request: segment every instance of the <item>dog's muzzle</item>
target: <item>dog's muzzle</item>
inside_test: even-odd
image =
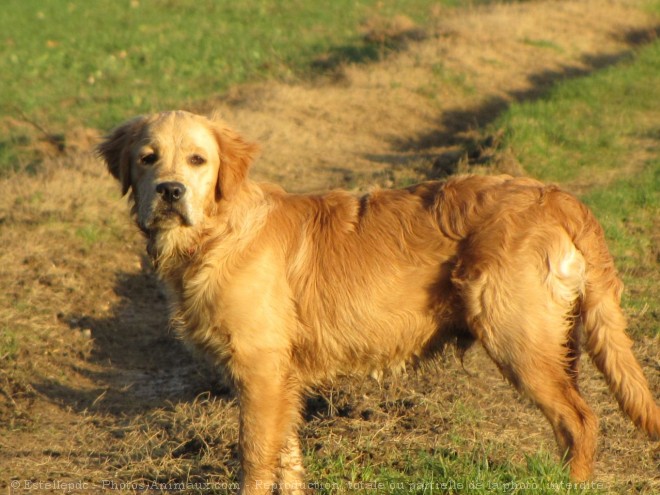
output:
[[[189,226],[193,224],[190,213],[190,206],[188,203],[187,188],[183,183],[175,181],[164,181],[157,184],[155,188],[155,195],[151,202],[145,202],[143,207],[138,207],[138,224],[143,231],[147,233],[157,230],[174,228],[182,225]]]

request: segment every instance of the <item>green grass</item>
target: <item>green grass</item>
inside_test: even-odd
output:
[[[469,81],[467,74],[458,74],[446,68],[442,62],[438,62],[432,65],[432,72],[438,82],[447,83],[451,86],[456,87],[465,94],[473,95],[476,94],[476,89]],[[434,87],[434,94],[437,94],[437,87]]]
[[[643,169],[638,171],[634,175],[623,178],[605,187],[597,187],[583,196],[583,200],[597,213],[601,222],[605,229],[607,237],[614,241],[615,255],[620,258],[626,267],[641,266],[658,261],[651,258],[645,259],[642,253],[650,253],[652,246],[649,239],[643,236],[635,236],[634,232],[651,232],[660,217],[660,160],[656,159],[646,163]]]
[[[650,140],[656,143],[660,128],[660,100],[658,96],[658,71],[660,67],[660,43],[655,43],[639,51],[637,56],[590,76],[559,84],[540,100],[514,105],[499,119],[495,126],[505,128],[506,140],[528,173],[545,180],[568,182],[625,166]]]
[[[494,462],[486,448],[462,454],[449,450],[411,453],[401,462],[397,462],[396,469],[382,463],[377,465],[349,462],[343,457],[328,459],[311,456],[307,459],[311,479],[319,479],[315,486],[320,494],[356,493],[386,493],[396,495],[418,494],[419,495],[473,493],[478,495],[491,493],[512,494],[528,493],[553,495],[560,494],[605,494],[607,487],[604,483],[593,483],[577,484],[571,483],[566,470],[562,469],[551,454],[544,452],[527,457],[525,466],[516,466],[508,462]]]
[[[330,7],[320,8],[309,2],[250,1],[228,2],[181,0],[174,2],[61,2],[20,1],[5,6],[10,15],[3,16],[2,29],[6,36],[2,73],[19,75],[10,81],[3,105],[19,107],[28,114],[39,113],[50,106],[71,107],[92,125],[103,126],[131,111],[141,111],[203,99],[235,83],[266,74],[277,74],[303,52],[319,50],[355,35],[356,25],[363,10],[346,1],[333,2]]]
[[[313,62],[320,55],[329,53],[336,59],[358,62],[378,57],[381,48],[362,40],[359,30],[361,22],[368,17],[404,14],[423,25],[430,15],[431,3],[427,0],[399,0],[383,3],[376,0],[318,2],[311,0],[248,0],[233,2],[209,0],[131,1],[99,0],[92,2],[77,0],[8,0],[3,3],[0,30],[3,34],[0,44],[0,115],[10,116],[39,134],[59,135],[72,123],[106,130],[131,115],[174,107],[187,107],[221,94],[234,84],[268,78],[308,77],[315,69]],[[40,157],[29,149],[30,141],[23,128],[15,123],[3,129],[4,136],[0,141],[0,169],[37,167]]]
[[[550,49],[559,52],[563,52],[563,49],[553,41],[542,39],[528,38],[524,38],[523,41],[525,44],[536,47]]]
[[[467,3],[454,0],[396,0],[385,2],[374,0],[318,2],[313,0],[245,0],[238,2],[207,0],[126,0],[122,1],[108,0],[5,0],[0,18],[0,88],[0,118],[10,116],[12,121],[0,126],[0,171],[11,169],[37,170],[42,156],[33,149],[34,136],[56,138],[58,145],[68,126],[79,125],[106,130],[133,115],[171,108],[188,108],[222,94],[234,84],[263,79],[308,77],[328,67],[313,62],[324,54],[334,65],[344,62],[366,62],[380,57],[388,49],[381,44],[365,41],[360,34],[360,26],[364,19],[405,14],[423,27],[431,17],[431,9],[439,3],[448,6],[488,3],[493,0],[474,0]]]

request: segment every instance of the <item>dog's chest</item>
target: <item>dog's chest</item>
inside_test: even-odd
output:
[[[192,266],[182,275],[180,295],[176,301],[174,323],[181,336],[196,347],[214,356],[221,355],[227,360],[239,355],[249,354],[258,350],[276,349],[286,346],[289,339],[288,334],[295,323],[293,319],[294,313],[288,287],[281,262],[273,251],[265,250],[251,254],[209,252],[201,266]]]

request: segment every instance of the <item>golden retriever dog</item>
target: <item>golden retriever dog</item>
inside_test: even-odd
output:
[[[312,386],[339,374],[376,371],[435,357],[447,343],[479,341],[506,378],[521,392],[530,397],[548,419],[575,481],[591,476],[596,448],[597,418],[578,390],[579,349],[584,346],[606,379],[622,410],[640,428],[655,438],[660,435],[660,413],[641,368],[632,353],[620,302],[622,287],[599,224],[585,205],[561,189],[529,179],[506,176],[463,176],[395,190],[377,190],[359,197],[340,191],[314,195],[289,194],[277,186],[251,182],[247,171],[257,149],[220,121],[180,111],[138,117],[116,128],[97,149],[99,154],[130,197],[136,222],[147,238],[148,252],[171,297],[173,324],[184,340],[211,358],[231,380],[240,404],[239,444],[241,493],[304,493],[306,487],[298,434],[304,395]]]

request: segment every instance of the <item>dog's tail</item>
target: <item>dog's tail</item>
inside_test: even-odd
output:
[[[588,208],[568,193],[555,190],[546,196],[554,213],[561,216],[560,221],[585,259],[586,265],[584,294],[582,298],[580,312],[586,336],[586,347],[597,367],[604,375],[621,408],[635,424],[653,438],[660,438],[660,408],[656,405],[643,372],[631,350],[632,342],[625,332],[626,320],[620,305],[623,284],[617,275],[613,259],[607,247],[602,228]]]

